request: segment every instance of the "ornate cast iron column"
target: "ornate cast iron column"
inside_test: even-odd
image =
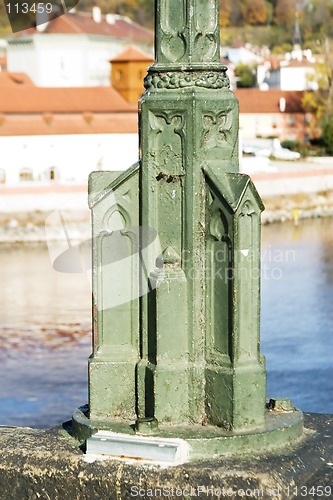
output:
[[[270,448],[297,438],[302,433],[302,415],[292,407],[280,413],[266,408],[266,376],[264,359],[260,352],[259,333],[260,291],[260,214],[264,207],[250,178],[238,172],[238,103],[230,88],[225,66],[220,64],[218,0],[156,0],[155,62],[149,69],[145,81],[146,90],[139,101],[140,161],[117,178],[110,172],[91,173],[89,190],[93,219],[93,250],[94,350],[90,361],[89,414],[77,413],[73,421],[78,434],[90,434],[102,430],[124,432],[135,437],[147,434],[186,439],[192,458],[218,453],[232,453],[250,449]],[[124,268],[109,264],[122,262],[114,256],[117,230],[123,237],[130,258]],[[158,237],[161,255],[152,253],[144,236],[152,231]],[[129,299],[114,303],[111,299],[125,290]],[[142,229],[135,235],[134,227]]]

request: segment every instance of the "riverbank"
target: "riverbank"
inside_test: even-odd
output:
[[[305,193],[278,195],[269,197],[265,196],[262,198],[265,206],[265,210],[262,214],[262,223],[267,224],[277,222],[294,221],[296,224],[303,219],[329,217],[333,216],[333,191],[324,191],[317,193]]]
[[[265,205],[266,210],[262,214],[262,224],[292,220],[296,222],[302,219],[333,216],[333,158],[327,157],[325,158],[312,158],[295,162],[288,162],[276,161],[271,163],[272,171],[252,173],[251,177]]]
[[[48,241],[62,241],[67,239],[72,243],[89,239],[91,236],[91,230],[90,213],[88,209],[84,210],[70,209],[59,209],[50,211],[35,210],[24,212],[14,212],[0,213],[0,243],[4,244],[25,243],[44,243]]]
[[[91,238],[90,214],[88,209],[60,209],[49,211],[35,210],[24,212],[14,212],[0,213],[0,243],[4,244],[25,243],[44,243],[48,241],[62,241],[67,238],[73,243]],[[333,217],[333,190],[316,193],[304,193],[269,196],[263,196],[265,209],[262,215],[262,224],[268,224],[278,222],[293,221],[297,224],[303,219]]]
[[[27,184],[12,187],[0,186],[0,243],[27,243],[34,242],[39,243],[51,240],[62,241],[68,237],[71,242],[80,241],[90,238],[91,233],[90,218],[90,212],[88,205],[87,185],[38,184],[26,183]]]
[[[90,213],[88,206],[87,185],[64,185],[58,184],[46,185],[26,184],[14,187],[0,186],[0,243],[22,243],[69,240],[73,242],[89,239],[91,234],[90,223]],[[271,171],[249,173],[264,203],[266,208],[262,215],[262,223],[267,224],[275,222],[293,221],[297,223],[303,219],[333,216],[333,158],[317,158],[296,162],[274,162],[271,166]]]

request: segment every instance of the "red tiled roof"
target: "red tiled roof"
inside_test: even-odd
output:
[[[137,133],[138,122],[137,113],[137,105],[131,105],[112,87],[50,88],[36,87],[30,79],[23,73],[13,73],[0,71],[0,136],[23,135],[87,134],[104,133]]]
[[[226,66],[230,66],[231,65],[230,60],[224,57],[221,57],[220,59],[220,63]]]
[[[62,114],[20,114],[0,115],[0,136],[20,136],[43,135],[74,134],[99,134],[122,133],[137,133],[138,129],[138,125],[137,112],[127,113],[82,113],[70,114],[66,113]]]
[[[107,16],[102,16],[101,22],[94,21],[91,13],[75,11],[71,11],[52,20],[48,23],[44,31],[38,32],[36,28],[31,28],[19,32],[13,35],[13,37],[20,37],[37,33],[56,34],[83,34],[107,36],[120,39],[133,41],[138,43],[153,44],[154,35],[152,31],[139,25],[126,17],[108,14]]]
[[[270,56],[269,57],[265,57],[264,62],[269,62],[272,70],[278,70],[280,67],[280,61],[278,57]]]
[[[277,89],[273,89],[265,91],[262,91],[256,88],[251,88],[247,89],[236,89],[235,94],[239,101],[240,113],[280,113],[280,99],[284,98],[286,102],[285,113],[305,113],[301,103],[303,95],[303,91],[282,91]]]
[[[144,52],[137,48],[132,45],[130,45],[122,52],[112,59],[111,60],[110,62],[123,62],[136,61],[140,62],[142,61],[153,62],[153,57],[152,57],[148,55]]]
[[[0,73],[0,89],[9,87],[12,88],[17,88],[22,85],[23,86],[34,86],[33,82],[32,81],[26,73],[2,71]]]
[[[69,88],[44,88],[26,85],[22,86],[15,85],[14,87],[9,86],[5,90],[5,92],[1,92],[1,78],[0,80],[0,113],[18,113],[22,114],[31,113],[80,113],[85,112],[108,113],[126,113],[137,112],[137,106],[129,104],[116,90],[110,87],[91,87]]]
[[[315,62],[311,62],[305,59],[301,60],[303,61],[295,60],[288,61],[286,64],[286,61],[281,62],[280,67],[282,69],[293,67],[302,67],[311,68],[315,66]]]

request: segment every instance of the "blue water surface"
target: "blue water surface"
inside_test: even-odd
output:
[[[332,219],[318,219],[311,221],[303,221],[297,226],[290,224],[275,224],[263,227],[262,268],[261,349],[266,356],[268,377],[267,390],[268,396],[287,397],[291,398],[294,404],[305,412],[333,413],[333,223]]]
[[[91,351],[90,314],[91,291],[85,275],[60,274],[52,269],[47,249],[43,247],[27,245],[23,246],[0,246],[0,277],[2,285],[0,304],[1,327],[0,334],[0,425],[27,426],[45,428],[60,424],[71,418],[72,409],[87,402],[87,359]],[[268,377],[267,384],[267,396],[291,398],[295,405],[306,412],[333,413],[333,219],[318,219],[300,222],[298,226],[288,223],[264,226],[262,232],[262,274],[261,349],[266,357]]]

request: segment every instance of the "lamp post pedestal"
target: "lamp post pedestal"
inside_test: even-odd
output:
[[[110,454],[153,454],[161,438],[166,451],[175,444],[169,440],[180,439],[181,460],[270,449],[298,440],[302,433],[302,414],[294,408],[266,407],[266,374],[264,357],[260,353],[260,216],[264,206],[250,178],[238,172],[238,103],[230,89],[225,67],[219,63],[219,28],[218,1],[181,0],[176,10],[172,0],[156,1],[156,58],[145,79],[145,91],[139,102],[140,144],[140,161],[116,179],[111,172],[91,173],[89,191],[93,225],[93,328],[94,348],[89,367],[89,414],[78,411],[73,420],[77,435],[95,435],[88,439],[88,450],[101,450],[104,444]],[[120,451],[119,433],[124,436],[124,452]]]

